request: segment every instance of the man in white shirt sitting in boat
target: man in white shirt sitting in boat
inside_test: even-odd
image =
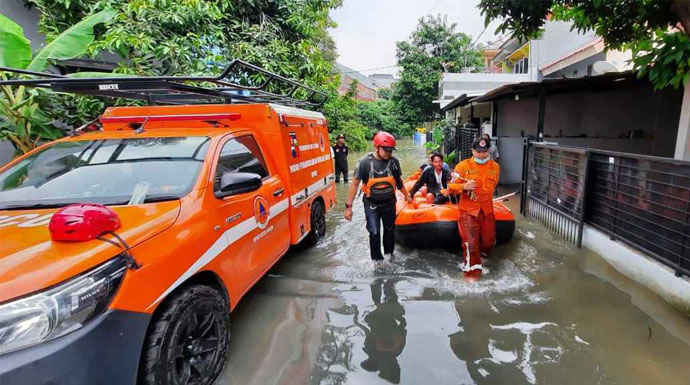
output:
[[[449,202],[447,197],[440,193],[442,189],[447,189],[447,185],[451,178],[450,170],[443,167],[443,156],[437,152],[431,153],[431,167],[426,167],[410,191],[410,195],[413,196],[416,192],[420,190],[422,186],[426,185],[428,193],[433,194],[433,204],[441,204]]]

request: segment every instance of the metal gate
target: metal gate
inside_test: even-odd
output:
[[[523,169],[523,200],[521,206],[521,213],[537,220],[553,232],[579,247],[582,242],[582,234],[584,221],[588,160],[587,151],[583,149],[559,147],[551,144],[532,142],[526,142]]]
[[[470,126],[468,127],[459,127],[457,128],[455,137],[456,141],[456,146],[455,146],[458,156],[459,161],[472,157],[472,145],[474,141],[479,135],[479,128]]]

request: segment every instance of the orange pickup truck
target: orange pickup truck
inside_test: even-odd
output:
[[[0,384],[211,384],[222,370],[228,348],[230,312],[250,288],[296,243],[315,244],[325,233],[325,214],[335,203],[334,179],[326,119],[318,112],[265,102],[255,103],[245,95],[242,104],[206,104],[108,108],[100,118],[100,127],[48,143],[0,168]],[[134,80],[99,80],[85,87],[83,81],[68,85],[105,90],[152,88],[133,86]],[[56,89],[68,83],[57,81],[48,85]],[[230,97],[243,96],[233,91]]]

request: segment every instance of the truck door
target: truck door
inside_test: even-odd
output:
[[[227,262],[222,264],[224,276],[231,278],[236,283],[241,294],[257,281],[272,262],[276,260],[289,246],[288,202],[280,177],[270,173],[260,148],[252,135],[247,133],[228,138],[222,143],[215,174],[214,193],[220,201],[216,209],[207,214],[216,218],[215,222],[220,223],[228,246],[222,251],[222,255]],[[223,197],[220,191],[220,183],[223,173],[254,173],[262,178],[262,186],[254,191]]]
[[[253,157],[250,172],[255,172],[263,177],[262,186],[259,190],[253,204],[254,216],[257,228],[252,238],[255,254],[254,258],[256,267],[262,272],[269,268],[276,260],[286,252],[290,244],[289,195],[284,182],[278,174],[278,170],[271,166],[264,156],[267,152],[263,150],[253,135],[249,134],[236,137],[237,141],[243,144]]]

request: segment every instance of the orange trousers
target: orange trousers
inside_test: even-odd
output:
[[[495,219],[493,213],[486,214],[482,209],[476,216],[461,210],[458,220],[458,227],[462,243],[462,259],[463,271],[467,274],[474,275],[481,274],[482,268],[481,253],[487,253],[493,248],[496,243]]]

